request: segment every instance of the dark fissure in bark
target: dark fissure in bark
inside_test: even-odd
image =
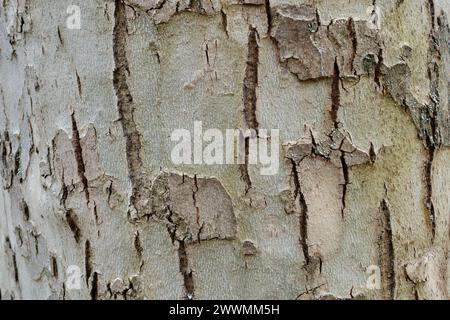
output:
[[[12,255],[13,263],[14,275],[14,279],[16,283],[19,283],[19,275],[18,271],[16,255],[14,254]]]
[[[381,271],[381,277],[382,287],[385,294],[386,298],[393,299],[395,298],[395,289],[396,285],[395,280],[395,257],[394,252],[392,231],[391,224],[391,215],[390,210],[388,204],[384,198],[380,203],[381,221],[381,230],[379,238],[379,248]]]
[[[20,168],[21,151],[21,146],[19,146],[14,156],[14,176],[18,176]]]
[[[194,298],[195,290],[194,280],[193,277],[193,273],[189,266],[189,258],[187,250],[187,246],[186,241],[177,239],[177,235],[176,234],[177,230],[177,226],[172,219],[173,212],[169,206],[167,208],[168,213],[167,220],[169,223],[171,225],[166,228],[171,238],[172,244],[178,243],[179,270],[183,278],[183,284],[185,291],[185,299],[190,300]]]
[[[228,39],[229,35],[227,29],[228,22],[227,20],[227,16],[223,9],[220,11],[221,15],[221,20],[222,26],[227,37]]]
[[[55,256],[51,256],[51,270],[53,277],[58,278],[58,269],[57,258]]]
[[[309,254],[309,250],[307,238],[308,238],[308,209],[304,195],[301,190],[301,186],[297,169],[297,165],[294,160],[291,159],[293,181],[294,183],[294,202],[298,197],[300,208],[299,216],[300,234],[300,239],[299,239],[302,250],[305,260],[305,264],[309,265],[311,261],[311,258]]]
[[[247,62],[246,65],[245,76],[243,86],[244,114],[246,123],[249,129],[258,130],[258,123],[256,115],[256,110],[257,96],[256,91],[258,84],[258,74],[259,52],[259,48],[257,42],[257,32],[256,28],[251,27],[249,28]]]
[[[259,122],[258,124],[256,113],[257,95],[256,91],[258,84],[258,73],[259,53],[259,49],[257,41],[257,36],[258,36],[256,28],[249,26],[247,61],[246,64],[245,77],[243,83],[243,92],[244,114],[246,124],[248,128],[258,132]],[[245,183],[245,194],[250,190],[252,185],[248,170],[249,137],[245,137],[245,164],[241,164],[240,167],[241,176]]]
[[[183,278],[185,291],[186,295],[186,299],[190,300],[194,297],[195,289],[194,284],[193,273],[189,266],[189,262],[187,250],[185,241],[178,240],[179,245],[178,252],[180,273],[182,274]]]
[[[434,0],[428,0],[429,8],[430,11],[431,27],[434,32],[435,26],[435,9]]]
[[[72,130],[72,144],[75,156],[77,167],[77,172],[83,186],[87,202],[89,202],[90,197],[89,192],[88,181],[85,175],[85,167],[81,145],[79,132],[77,124],[74,113],[71,114]]]
[[[371,141],[370,146],[369,152],[370,162],[373,164],[375,161],[377,157],[373,143]]]
[[[57,32],[59,41],[62,46],[64,45],[64,41],[62,37],[61,31],[59,26],[57,26]]]
[[[424,129],[424,133],[426,138],[426,143],[428,155],[425,165],[425,170],[426,192],[425,204],[428,215],[428,221],[431,232],[431,240],[434,241],[436,233],[436,218],[434,206],[432,198],[433,194],[432,178],[433,163],[436,150],[440,147],[441,141],[437,120],[438,114],[438,110],[440,106],[440,94],[439,90],[440,78],[439,62],[441,58],[441,54],[439,44],[439,40],[436,39],[435,20],[436,20],[435,5],[433,0],[428,0],[429,9],[431,24],[431,28],[429,38],[428,69],[428,77],[430,81],[430,103],[425,110],[425,115],[429,120],[429,130]]]
[[[113,83],[117,99],[117,105],[124,136],[126,140],[126,155],[129,174],[132,186],[132,194],[130,199],[135,208],[138,209],[138,203],[141,196],[141,191],[144,185],[143,163],[140,154],[141,146],[142,148],[140,137],[134,118],[134,112],[133,99],[127,83],[127,77],[129,73],[127,56],[126,55],[127,22],[124,3],[120,0],[115,0],[115,13],[114,11],[115,23],[113,33],[113,50],[115,66],[113,74]]]
[[[12,247],[9,236],[8,238],[7,236],[5,239],[5,241],[8,246],[8,247],[12,253],[12,261],[13,265],[14,279],[16,283],[19,283],[19,275],[17,263],[16,255],[13,250]]]
[[[339,65],[338,67],[337,58],[336,57],[334,65],[334,69],[331,87],[331,99],[332,103],[331,112],[331,116],[334,126],[335,130],[338,130],[340,126],[339,118],[338,115],[340,107],[340,82],[341,84]],[[347,189],[349,182],[349,172],[347,164],[345,158],[345,152],[340,149],[340,160],[342,168],[342,172],[344,180],[344,184],[342,185],[341,214],[344,218],[344,213],[346,206],[346,201]],[[353,24],[354,22],[349,23]]]
[[[90,292],[91,300],[97,300],[98,298],[98,273],[96,272],[95,271],[92,275],[91,290]]]
[[[70,229],[72,232],[74,236],[76,242],[78,243],[81,237],[81,231],[78,225],[78,218],[71,208],[65,211],[65,217]]]
[[[85,245],[85,264],[86,280],[87,285],[88,283],[93,270],[92,253],[91,245],[89,240],[86,240]]]
[[[383,57],[383,50],[380,48],[378,52],[377,59],[378,60],[375,66],[374,75],[374,81],[376,84],[378,88],[381,88],[382,67],[384,62]]]
[[[29,208],[27,204],[23,198],[20,204],[20,208],[21,210],[25,221],[29,221],[30,217],[30,213]]]
[[[244,181],[245,187],[245,193],[248,193],[252,186],[252,184],[248,170],[249,147],[249,139],[247,136],[245,139],[245,163],[239,165],[239,168],[242,180]]]
[[[331,109],[331,116],[335,129],[337,129],[339,125],[338,114],[338,113],[340,106],[340,72],[337,60],[335,60],[334,66],[334,70],[332,79],[331,90],[331,100],[332,104]]]
[[[426,192],[426,197],[425,201],[426,209],[428,213],[428,222],[430,226],[431,231],[432,241],[434,241],[436,229],[436,221],[434,206],[432,198],[433,193],[432,182],[432,175],[433,163],[435,151],[435,147],[429,147],[428,150],[428,155],[425,166],[425,170]]]
[[[356,72],[354,68],[354,63],[356,56],[358,45],[357,37],[356,35],[355,24],[353,18],[350,17],[347,24],[347,29],[349,33],[352,43],[352,52],[350,62],[351,70],[352,70],[355,75],[356,73]]]
[[[77,69],[75,72],[76,76],[78,91],[80,99],[82,96],[82,89],[81,80],[79,75],[77,71]]]
[[[137,256],[140,262],[140,271],[142,271],[142,268],[144,264],[143,255],[143,251],[144,251],[140,237],[140,235],[139,231],[136,231],[134,238],[134,247],[136,251]]]
[[[267,31],[268,35],[270,35],[272,26],[272,16],[270,4],[270,0],[265,0],[265,9],[267,21],[268,26],[268,30]]]
[[[196,212],[196,222],[199,228],[198,234],[197,235],[197,239],[200,244],[200,240],[201,232],[203,228],[203,223],[201,226],[200,223],[200,209],[197,204],[197,193],[199,189],[198,186],[197,175],[194,175],[194,188],[192,194],[193,205],[194,205]],[[184,175],[183,178],[184,180]]]
[[[341,212],[342,218],[344,217],[344,213],[346,208],[346,204],[347,190],[349,182],[349,172],[347,164],[345,158],[345,154],[342,150],[341,153],[340,159],[341,163],[344,180],[344,184],[342,186],[342,199]]]

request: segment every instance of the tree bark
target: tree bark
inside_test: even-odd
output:
[[[314,0],[105,0],[83,1],[4,0],[0,1],[0,173],[0,299],[448,299],[449,279],[450,147],[450,3],[446,0]],[[245,164],[174,164],[170,155],[175,143],[170,138],[175,129],[193,130],[195,121],[201,121],[204,129],[253,129],[260,135],[263,129],[279,129],[279,171],[273,175],[260,175],[260,166],[250,164],[247,139]]]

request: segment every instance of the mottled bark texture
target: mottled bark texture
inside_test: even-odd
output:
[[[0,0],[0,299],[212,299],[216,298],[347,299],[447,299],[449,287],[450,139],[450,36],[449,27],[450,3],[446,0],[115,0]],[[169,138],[174,129],[192,129],[195,121],[203,121],[203,128],[232,129],[280,129],[280,170],[276,175],[261,176],[258,167],[247,163],[232,165],[174,165],[170,157],[173,144]],[[66,21],[70,4],[80,7],[80,28],[69,28]],[[71,265],[80,268],[80,289],[67,286]],[[366,285],[373,266],[379,268],[379,289]]]

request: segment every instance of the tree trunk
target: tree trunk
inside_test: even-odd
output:
[[[448,0],[316,0],[103,0],[87,1],[1,0],[0,5],[0,167],[2,188],[0,194],[0,299],[448,299],[448,258],[450,198],[450,34],[448,22],[450,7]],[[173,157],[175,143],[171,137],[178,128],[192,133],[199,122],[203,129],[225,134],[227,129],[252,129],[257,135],[255,141],[274,145],[279,152],[277,173],[262,174],[262,164],[253,164],[249,136],[244,140],[244,161],[229,164],[175,163]],[[206,139],[200,149],[193,141],[194,156],[206,152]],[[274,135],[279,128],[279,142]]]

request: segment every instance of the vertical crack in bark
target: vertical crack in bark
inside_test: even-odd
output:
[[[138,203],[141,196],[141,191],[144,186],[143,162],[140,155],[141,145],[140,135],[134,120],[134,112],[133,99],[127,83],[127,75],[129,74],[128,63],[126,53],[126,44],[127,32],[125,6],[121,0],[115,0],[115,13],[114,11],[115,22],[113,34],[113,50],[115,66],[113,74],[113,83],[117,98],[117,105],[124,136],[126,140],[126,154],[129,176],[132,186],[132,194],[130,200],[135,209],[139,209]]]
[[[341,154],[340,158],[342,170],[342,175],[344,179],[344,183],[342,186],[342,194],[341,213],[341,217],[344,218],[345,209],[347,206],[347,202],[346,204],[347,198],[347,188],[350,182],[350,179],[348,173],[348,166],[346,161],[345,160],[345,151],[342,150],[342,146],[345,140],[346,139],[343,139],[339,147]]]
[[[430,11],[431,27],[434,32],[435,26],[435,7],[434,0],[428,0],[429,9]]]
[[[373,164],[375,161],[377,157],[375,150],[375,148],[372,142],[370,142],[370,146],[369,153],[370,162]]]
[[[249,26],[248,45],[248,49],[245,76],[243,83],[243,92],[244,114],[246,124],[248,128],[258,132],[259,125],[257,119],[256,113],[257,95],[256,91],[258,84],[258,73],[259,53],[259,49],[257,41],[257,36],[258,36],[256,28]],[[245,137],[245,164],[240,165],[241,176],[245,183],[246,187],[245,194],[250,190],[252,185],[248,170],[249,137]]]
[[[100,217],[98,213],[98,209],[95,201],[94,200],[93,210],[94,218],[96,225],[99,225],[101,222]]]
[[[81,237],[81,231],[78,225],[78,218],[72,209],[68,209],[67,211],[66,209],[65,216],[66,220],[74,236],[76,242],[78,243]]]
[[[65,300],[66,294],[66,289],[64,281],[62,284],[62,300]]]
[[[342,186],[342,195],[341,214],[342,218],[344,218],[344,213],[346,208],[346,204],[347,190],[349,182],[349,173],[348,166],[345,159],[345,152],[341,150],[341,154],[340,158],[342,169],[343,176],[344,180],[344,184]]]
[[[339,124],[338,113],[340,106],[340,72],[339,67],[337,62],[337,58],[336,57],[334,64],[334,70],[332,79],[331,90],[331,103],[332,101],[331,109],[330,114],[331,112],[331,116],[334,126],[335,129],[338,129]]]
[[[16,255],[13,250],[12,247],[9,236],[8,238],[7,236],[5,239],[6,244],[7,242],[8,247],[12,254],[12,261],[13,265],[14,279],[16,283],[19,283],[19,275],[17,263]]]
[[[380,48],[378,52],[377,59],[378,60],[375,66],[374,75],[374,81],[376,84],[378,88],[379,88],[383,87],[381,85],[382,67],[384,62],[383,57],[383,50]]]
[[[16,256],[15,252],[12,256],[13,261],[14,275],[14,279],[16,283],[19,283],[19,275]]]
[[[136,231],[134,238],[134,246],[136,250],[137,255],[140,260],[142,259],[143,248],[142,245],[140,238],[140,234],[139,231]]]
[[[355,25],[354,21],[352,17],[350,17],[347,24],[347,28],[352,42],[352,53],[350,59],[350,63],[351,69],[356,76],[356,72],[354,67],[354,63],[356,56],[357,52],[358,44],[355,27]]]
[[[134,247],[136,251],[137,256],[139,260],[140,264],[139,269],[141,273],[144,264],[143,255],[143,248],[142,243],[140,239],[140,235],[139,231],[136,231],[134,238]]]
[[[62,174],[61,181],[62,181],[61,194],[60,204],[65,210],[66,208],[66,201],[69,193],[67,185],[64,182],[64,170],[62,170]],[[67,212],[66,214],[66,219],[67,217]]]
[[[388,204],[384,198],[380,203],[381,219],[381,230],[379,238],[380,263],[381,267],[381,279],[383,290],[387,298],[391,299],[395,299],[395,289],[396,285],[395,280],[395,260],[393,242],[391,222],[391,215],[390,210]]]
[[[426,143],[428,154],[425,166],[426,193],[425,204],[427,212],[427,218],[431,231],[431,240],[434,242],[436,230],[436,219],[434,206],[432,198],[433,194],[432,181],[432,177],[433,163],[435,152],[439,147],[441,142],[439,134],[437,119],[440,100],[439,86],[440,78],[440,74],[438,62],[440,59],[441,54],[440,53],[439,42],[436,38],[435,27],[435,6],[433,0],[428,0],[431,24],[430,35],[430,46],[428,56],[428,77],[430,81],[430,102],[425,111],[425,115],[429,123],[429,131],[425,128]]]
[[[190,268],[189,258],[188,255],[186,241],[177,239],[176,231],[177,233],[177,226],[172,219],[173,212],[169,206],[167,208],[168,213],[167,219],[170,225],[166,228],[171,238],[172,243],[178,242],[179,271],[183,277],[183,284],[185,292],[185,299],[190,300],[194,299],[195,289],[193,276],[193,272]]]
[[[51,255],[53,256],[50,257],[51,261],[51,272],[53,276],[53,277],[58,278],[58,267],[57,260],[56,256]]]
[[[210,66],[209,48],[208,43],[205,43],[205,53],[206,65],[208,66],[208,70]]]
[[[76,76],[78,91],[80,99],[82,96],[82,89],[81,80],[79,75],[76,69],[75,72]]]
[[[90,242],[89,240],[86,240],[85,245],[85,268],[86,278],[86,282],[87,286],[89,284],[89,280],[92,274],[93,268],[92,255],[92,251],[91,247]]]
[[[258,84],[258,73],[259,53],[259,49],[257,41],[257,30],[253,27],[249,27],[248,46],[247,60],[246,65],[245,76],[243,86],[243,90],[244,110],[245,120],[249,129],[258,130],[258,123],[256,115],[256,110],[257,96],[256,91]]]
[[[57,33],[59,41],[59,42],[63,47],[64,45],[64,41],[62,37],[61,31],[59,26],[57,26]]]
[[[307,241],[308,235],[308,209],[304,195],[301,190],[301,187],[297,167],[297,165],[294,160],[290,159],[292,167],[292,172],[294,183],[294,200],[299,199],[300,210],[299,215],[300,235],[300,239],[299,239],[305,261],[305,265],[310,265],[311,259],[309,252],[308,239]]]
[[[199,231],[197,236],[198,240],[199,244],[200,242],[200,235],[202,228],[200,225],[200,209],[197,205],[197,201],[196,194],[197,193],[199,189],[198,186],[197,175],[194,175],[194,188],[192,194],[193,205],[194,205],[196,212],[196,222],[199,227]]]
[[[5,131],[4,135],[5,135],[4,139],[1,139],[2,153],[2,162],[4,167],[7,167],[8,165],[7,160],[8,154],[8,150],[7,145],[9,145],[9,149],[11,149],[11,144],[9,140],[9,135],[8,131]]]
[[[83,186],[87,202],[89,203],[89,199],[90,197],[89,192],[88,181],[85,175],[85,167],[80,139],[79,131],[77,125],[74,112],[71,114],[72,130],[72,144],[75,156],[77,167],[77,172]]]
[[[316,7],[316,19],[318,27],[322,26],[321,25],[321,21],[319,11]]]
[[[179,246],[178,250],[179,262],[179,270],[183,277],[185,291],[187,300],[193,299],[195,291],[193,273],[189,266],[189,262],[187,250],[185,241],[178,240]]]
[[[18,176],[19,172],[20,172],[21,162],[21,155],[22,149],[20,145],[19,146],[14,156],[14,168],[13,173],[14,171],[14,176]]]
[[[340,126],[339,115],[340,103],[340,83],[341,81],[339,68],[336,57],[335,61],[332,81],[331,88],[331,103],[332,101],[331,111],[330,111],[335,130],[338,130]],[[340,150],[340,159],[344,181],[344,183],[342,186],[342,198],[341,211],[342,219],[344,216],[344,212],[346,207],[346,203],[347,187],[349,183],[349,173],[347,164],[345,158],[345,151]],[[342,144],[344,141],[343,139],[339,148],[342,149]]]
[[[223,9],[222,8],[220,12],[221,16],[221,20],[222,26],[227,37],[228,38],[229,38],[228,29],[227,31],[228,23],[227,16]]]
[[[272,25],[272,15],[270,3],[270,0],[265,0],[265,3],[264,1],[266,15],[268,28],[267,33],[270,37]]]
[[[22,199],[20,203],[20,208],[23,215],[25,221],[29,221],[30,217],[30,212],[29,207],[24,199]]]
[[[51,150],[49,146],[47,148],[47,153],[46,158],[48,166],[49,172],[48,171],[48,176],[52,176],[53,174],[52,162],[51,157]],[[46,175],[45,177],[47,177]]]
[[[91,300],[97,300],[98,298],[98,273],[96,272],[95,271],[92,275],[91,290],[90,292]]]
[[[239,165],[239,168],[242,180],[244,181],[245,187],[245,193],[246,195],[251,188],[252,188],[252,184],[249,173],[248,169],[249,147],[249,137],[245,138],[245,163]]]
[[[39,235],[37,235],[33,234],[32,236],[34,240],[35,250],[36,256],[40,255],[39,254]]]
[[[426,191],[426,209],[428,213],[428,221],[431,231],[432,241],[434,241],[436,229],[435,212],[434,206],[432,198],[433,193],[432,186],[432,171],[435,149],[433,146],[428,149],[428,157],[426,161],[425,169]]]

